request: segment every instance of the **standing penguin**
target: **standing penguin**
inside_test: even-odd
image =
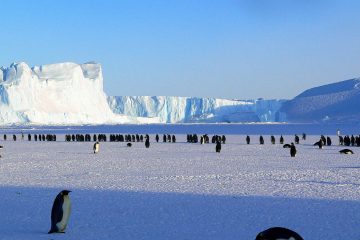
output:
[[[51,228],[48,234],[53,233],[65,233],[65,230],[68,223],[71,211],[71,202],[68,194],[72,191],[66,190],[62,190],[56,197],[53,204],[51,214]]]
[[[246,138],[246,143],[249,144],[250,144],[250,136],[248,134]]]
[[[216,146],[216,152],[219,153],[220,153],[221,149],[221,142],[219,141],[217,141]]]
[[[280,137],[279,143],[280,141],[280,144],[283,144],[284,143],[284,139],[282,135]]]
[[[264,140],[262,135],[260,135],[259,141],[262,146],[264,144]]]
[[[94,154],[99,152],[99,142],[97,141],[93,146]]]
[[[148,148],[150,147],[150,143],[149,138],[146,138],[145,143],[145,147]]]
[[[256,240],[278,240],[282,239],[287,240],[303,240],[303,238],[297,233],[289,229],[284,228],[280,227],[275,227],[268,229],[259,233],[256,237]]]
[[[297,152],[296,148],[294,144],[295,143],[291,143],[290,148],[290,153],[291,157],[295,157]]]

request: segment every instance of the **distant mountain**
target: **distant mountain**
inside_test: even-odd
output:
[[[357,78],[308,89],[291,100],[284,102],[280,110],[282,112],[286,115],[287,121],[292,122],[319,122],[323,121],[330,122],[352,122],[360,120],[360,79]]]

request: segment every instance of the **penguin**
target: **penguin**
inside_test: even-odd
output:
[[[302,135],[302,140],[306,140],[306,134],[304,132]]]
[[[259,141],[261,145],[264,144],[264,140],[262,135],[260,135]]]
[[[246,143],[249,144],[250,144],[250,136],[248,134],[246,138]]]
[[[51,214],[51,228],[48,233],[48,234],[55,233],[64,233],[68,223],[71,211],[71,202],[68,194],[72,191],[66,190],[62,190],[56,197],[53,204]]]
[[[3,147],[4,146],[0,145],[0,149],[3,149]],[[2,157],[0,154],[0,159]]]
[[[285,144],[284,143],[283,148],[291,148],[291,145],[289,144]]]
[[[157,133],[155,138],[157,143],[159,142],[159,135]]]
[[[93,146],[94,154],[99,152],[99,142],[97,141]]]
[[[299,136],[297,135],[296,134],[294,139],[296,144],[299,144]]]
[[[352,150],[348,149],[343,149],[338,152],[341,154],[354,154]]]
[[[280,137],[279,143],[280,141],[280,144],[283,144],[284,143],[284,139],[282,135]]]
[[[221,142],[219,141],[217,141],[215,150],[216,150],[217,153],[220,153],[221,149]]]
[[[323,148],[323,142],[321,138],[320,140],[312,145],[316,146],[320,147],[318,148],[321,149]]]
[[[150,143],[149,138],[146,138],[145,143],[145,147],[148,148],[150,147]]]
[[[296,148],[294,144],[295,143],[291,143],[290,149],[290,153],[291,157],[295,157],[297,152]]]
[[[272,134],[271,139],[271,143],[274,144],[275,144],[275,138]]]
[[[331,146],[332,142],[330,137],[328,135],[327,137],[327,146]]]
[[[289,229],[284,228],[280,227],[273,227],[261,232],[257,235],[255,240],[304,240],[299,234]]]

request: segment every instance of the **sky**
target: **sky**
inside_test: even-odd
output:
[[[222,0],[151,0],[91,0],[83,1],[63,0],[59,1],[39,0],[1,1],[0,56],[0,66],[8,66],[13,62],[23,61],[32,66],[63,62],[83,63],[93,61],[102,63],[105,93],[114,96],[188,96],[226,98],[232,99],[281,98],[290,99],[309,88],[352,78],[360,77],[360,1],[354,0]]]

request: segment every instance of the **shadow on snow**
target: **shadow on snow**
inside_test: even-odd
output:
[[[0,239],[167,239],[237,239],[241,240],[254,239],[258,232],[273,226],[283,226],[298,231],[306,240],[317,239],[360,239],[360,232],[354,226],[360,226],[360,202],[306,199],[297,199],[274,197],[246,196],[228,196],[198,195],[182,193],[125,192],[121,191],[71,189],[72,212],[66,234],[46,234],[50,227],[50,213],[54,198],[62,189],[56,189],[29,187],[0,187],[0,193],[2,197],[0,208]]]

